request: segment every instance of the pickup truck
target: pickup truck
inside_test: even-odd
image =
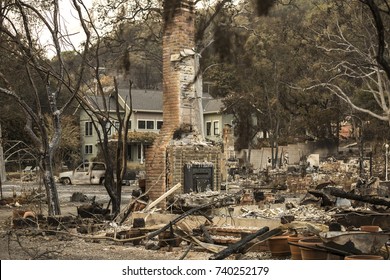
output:
[[[61,172],[59,175],[59,182],[66,185],[75,184],[104,184],[104,180],[106,167],[103,162],[84,162],[78,166],[75,170],[71,171]]]

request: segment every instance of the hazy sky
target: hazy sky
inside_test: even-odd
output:
[[[62,34],[68,34],[64,42],[63,47],[66,51],[72,49],[71,44],[77,48],[79,47],[81,43],[85,40],[85,36],[83,34],[77,13],[73,5],[71,0],[61,0],[59,1],[61,16],[61,24]],[[52,41],[50,37],[50,33],[48,31],[42,30],[40,34],[39,33],[40,42],[44,45],[47,50],[48,56],[50,57],[54,55],[54,53],[52,45]],[[84,0],[83,2],[88,8],[92,7],[92,0]],[[52,20],[51,15],[47,14],[47,19],[51,21]]]

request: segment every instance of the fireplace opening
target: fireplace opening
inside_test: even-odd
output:
[[[213,182],[213,164],[208,162],[202,163],[189,163],[185,164],[184,169],[184,193],[195,192],[202,192],[211,191],[214,189]]]

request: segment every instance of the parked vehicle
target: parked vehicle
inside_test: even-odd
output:
[[[67,185],[74,184],[104,184],[104,180],[106,167],[104,163],[100,162],[84,162],[78,166],[75,170],[71,171],[61,172],[59,175],[59,181],[63,184]]]

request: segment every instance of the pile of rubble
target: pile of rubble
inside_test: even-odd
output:
[[[196,193],[176,194],[174,195],[171,201],[171,207],[178,209],[188,209],[201,206],[202,205],[208,204],[211,206],[219,208],[220,207],[226,207],[231,205],[235,205],[238,203],[240,196],[236,194],[227,193],[223,193],[215,191],[207,191],[205,192]]]
[[[240,217],[247,218],[257,218],[278,219],[282,220],[286,216],[292,216],[294,221],[305,221],[322,224],[329,224],[333,220],[333,216],[336,212],[336,210],[330,211],[326,211],[313,205],[298,205],[300,206],[295,206],[289,209],[279,207],[275,208],[270,208],[253,210],[249,210],[245,208],[241,209],[243,213]]]
[[[44,191],[45,190],[39,189],[34,188],[30,190],[24,189],[18,194],[17,194],[14,189],[12,197],[10,197],[4,198],[0,200],[0,206],[16,207],[20,207],[25,204],[31,204],[29,203],[39,202],[45,199],[46,195]]]
[[[319,236],[324,232],[354,230],[365,224],[376,224],[382,229],[384,234],[390,230],[389,214],[390,201],[387,197],[389,188],[375,178],[366,181],[360,180],[354,184],[352,190],[346,189],[331,181],[314,186],[306,187],[299,192],[293,192],[287,182],[287,178],[279,175],[279,180],[252,180],[248,178],[237,180],[228,185],[226,191],[210,191],[195,193],[178,194],[174,191],[180,188],[179,184],[155,201],[139,200],[147,194],[137,193],[120,216],[113,219],[106,208],[93,201],[78,207],[78,216],[45,217],[32,211],[15,211],[13,219],[13,228],[29,228],[46,232],[54,232],[96,240],[104,240],[122,244],[131,243],[135,246],[143,246],[147,249],[172,248],[181,248],[185,251],[193,249],[206,251],[213,255],[209,259],[221,259],[255,250],[259,252],[270,252],[266,241],[274,236],[284,234],[290,231]],[[167,199],[169,212],[158,208],[158,202]],[[81,202],[85,197],[81,194],[77,194]]]

